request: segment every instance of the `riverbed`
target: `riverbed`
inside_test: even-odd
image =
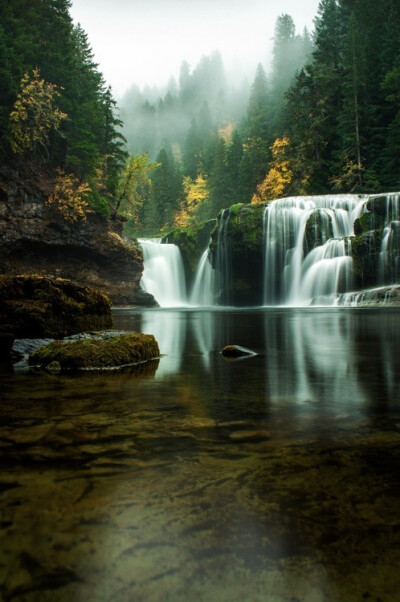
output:
[[[350,602],[354,601],[395,602],[400,598],[400,311],[396,309],[189,309],[114,310],[114,327],[155,334],[163,356],[159,359],[122,373],[61,376],[10,372],[7,368],[0,375],[1,464],[0,485],[0,595],[5,601],[222,602]],[[237,344],[251,349],[258,355],[235,361],[225,359],[220,352],[225,344]]]

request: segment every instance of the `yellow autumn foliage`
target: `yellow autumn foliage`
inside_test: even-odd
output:
[[[288,186],[291,182],[293,177],[293,171],[289,160],[284,157],[290,145],[290,140],[286,137],[281,138],[277,138],[271,148],[273,158],[270,169],[262,183],[258,185],[256,191],[251,200],[253,204],[275,199],[283,196]]]
[[[67,116],[55,106],[55,99],[61,95],[57,86],[40,78],[40,71],[36,67],[31,74],[25,73],[21,81],[20,90],[9,117],[11,137],[11,146],[14,153],[21,154],[27,151],[35,151],[46,148],[50,131],[58,129],[61,123]]]
[[[190,223],[197,208],[204,202],[208,195],[207,179],[203,175],[198,175],[194,181],[190,176],[185,177],[183,181],[184,199],[174,217],[174,223],[175,227],[180,228],[186,227]]]
[[[73,223],[79,221],[85,221],[88,213],[92,212],[89,206],[88,199],[91,192],[91,188],[87,182],[80,183],[72,174],[67,174],[59,169],[57,173],[53,194],[48,197],[47,203],[54,206],[62,215],[67,222]]]

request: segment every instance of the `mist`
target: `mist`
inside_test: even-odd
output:
[[[271,61],[274,28],[277,17],[283,13],[291,14],[299,32],[305,27],[311,30],[320,0],[282,0],[278,3],[273,0],[115,0],[73,0],[71,14],[75,23],[79,22],[88,35],[93,52],[107,83],[111,85],[115,96],[119,99],[133,83],[141,87],[166,86],[171,76],[178,80],[182,61],[187,61],[192,71],[203,57],[218,50],[222,56],[227,76],[233,84],[238,85],[246,75],[251,79],[259,61],[268,69]]]

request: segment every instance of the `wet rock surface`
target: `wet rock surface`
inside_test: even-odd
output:
[[[255,352],[239,345],[227,345],[222,349],[221,353],[224,357],[232,359],[236,359],[250,357],[257,355]]]
[[[80,286],[73,282],[60,279],[53,279],[36,276],[0,276],[0,329],[5,332],[10,331],[16,338],[40,338],[47,337],[56,338],[86,330],[108,328],[112,326],[111,304],[108,298],[96,290]]]

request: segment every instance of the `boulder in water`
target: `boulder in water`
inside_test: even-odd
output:
[[[81,337],[72,337],[68,339],[54,341],[34,351],[29,357],[29,366],[54,372],[53,368],[57,367],[57,371],[63,371],[90,370],[119,368],[140,363],[160,357],[159,345],[153,335],[130,332],[107,332],[87,334]]]
[[[98,330],[112,327],[111,303],[108,298],[97,290],[77,285],[72,281],[35,276],[22,276],[0,276],[0,330],[10,332],[18,338],[31,338],[46,337],[59,338],[86,330]]]
[[[237,359],[255,356],[257,354],[251,350],[238,345],[227,345],[222,349],[221,354],[225,357],[231,359]]]

